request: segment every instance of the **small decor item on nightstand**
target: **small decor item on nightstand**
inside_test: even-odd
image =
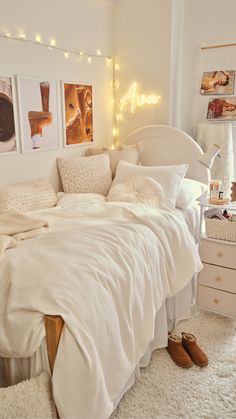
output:
[[[231,184],[232,184],[231,189],[231,193],[230,198],[231,196],[231,201],[236,201],[236,181],[232,181]]]
[[[209,203],[213,203],[212,201],[218,200],[219,199],[219,195],[222,181],[216,179],[212,179],[209,184],[210,192]]]

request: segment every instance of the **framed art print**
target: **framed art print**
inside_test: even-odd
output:
[[[207,119],[212,120],[226,120],[231,121],[236,120],[236,96],[231,96],[227,97],[226,96],[222,97],[213,98],[209,101],[208,106],[207,115]]]
[[[72,83],[62,82],[63,107],[64,121],[64,125],[65,145],[68,146],[77,145],[85,143],[89,143],[93,142],[93,94],[92,85],[83,84],[79,83]]]
[[[17,78],[17,82],[19,101],[21,135],[22,147],[23,152],[35,152],[39,150],[46,150],[58,148],[59,144],[58,98],[58,87],[56,81],[45,78],[33,78],[21,76]]]
[[[200,93],[203,95],[229,95],[234,94],[235,74],[235,70],[223,70],[219,71],[215,70],[216,71],[204,72],[203,74],[201,84]]]
[[[11,155],[19,151],[18,148],[19,148],[17,135],[16,128],[16,108],[14,90],[14,79],[9,76],[0,76],[0,155],[7,154]]]

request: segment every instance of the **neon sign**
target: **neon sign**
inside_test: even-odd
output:
[[[138,83],[134,82],[129,89],[127,93],[120,101],[120,111],[123,111],[130,103],[130,107],[131,113],[135,113],[136,109],[144,106],[145,105],[155,105],[158,103],[161,98],[161,96],[155,95],[143,95],[145,94],[139,95],[138,92],[137,84]]]

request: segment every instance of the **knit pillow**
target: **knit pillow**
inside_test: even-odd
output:
[[[27,212],[40,209],[52,207],[56,205],[57,199],[56,193],[50,183],[45,179],[39,179],[39,180],[21,183],[16,184],[3,187],[0,187],[0,214],[10,210],[14,210],[23,212]]]
[[[95,193],[107,196],[112,180],[110,166],[110,160],[108,154],[100,154],[94,156],[86,157],[84,156],[68,158],[58,158],[57,163],[61,178],[64,193]]]
[[[46,418],[48,419],[53,417],[52,412],[51,389],[49,373],[42,372],[39,376],[23,381],[16,385],[5,388],[0,388],[0,417],[5,419],[20,418],[30,418],[28,419],[37,418]]]

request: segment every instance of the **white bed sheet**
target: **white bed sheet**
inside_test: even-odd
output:
[[[106,371],[105,377],[96,370],[97,378],[97,386],[93,384],[94,378],[94,361],[93,357],[99,353],[99,346],[102,355],[107,337],[104,328],[109,327],[109,322],[106,322],[104,316],[104,300],[99,301],[100,304],[96,305],[96,309],[100,311],[98,318],[104,318],[100,325],[95,320],[97,313],[94,313],[93,321],[96,328],[92,330],[92,334],[88,340],[81,340],[81,337],[74,340],[77,333],[76,328],[71,320],[71,315],[67,308],[71,308],[72,317],[77,309],[79,318],[82,313],[86,313],[88,304],[92,313],[93,305],[86,303],[83,307],[83,302],[78,300],[79,310],[75,306],[67,307],[63,313],[64,296],[57,292],[60,287],[60,278],[55,278],[53,291],[48,300],[47,295],[41,294],[41,286],[37,287],[37,280],[42,282],[43,276],[38,275],[39,270],[43,268],[43,274],[47,275],[50,262],[46,256],[47,244],[47,240],[51,241],[54,236],[48,236],[46,239],[41,237],[35,241],[40,244],[42,253],[40,258],[46,263],[41,267],[33,253],[37,254],[38,249],[34,242],[29,240],[19,246],[19,253],[17,249],[11,249],[11,261],[14,260],[10,265],[12,275],[17,277],[11,284],[11,300],[7,300],[4,308],[4,312],[8,313],[7,320],[7,327],[3,322],[2,327],[2,335],[0,341],[1,354],[5,356],[29,357],[35,352],[34,367],[32,361],[29,373],[32,374],[32,368],[34,371],[40,370],[41,364],[45,364],[45,351],[42,345],[42,339],[44,334],[43,319],[43,314],[62,314],[66,324],[62,336],[57,359],[55,364],[53,382],[54,380],[54,393],[59,401],[59,413],[64,417],[73,417],[78,410],[78,405],[70,406],[70,411],[68,401],[75,400],[75,396],[67,393],[72,391],[71,385],[76,385],[76,381],[70,381],[70,388],[66,388],[64,385],[68,386],[68,382],[62,378],[67,374],[68,377],[68,371],[73,374],[73,366],[70,360],[74,349],[74,353],[73,358],[76,363],[80,362],[79,373],[75,378],[83,376],[87,383],[83,382],[83,386],[88,394],[88,388],[95,398],[91,400],[91,393],[89,402],[90,406],[85,414],[85,406],[83,405],[80,416],[88,417],[91,416],[91,412],[99,412],[96,417],[106,417],[108,411],[111,412],[118,401],[123,390],[125,390],[130,379],[141,359],[144,359],[143,363],[147,362],[148,357],[147,352],[148,349],[150,354],[153,348],[166,345],[168,325],[168,312],[170,308],[163,306],[162,311],[160,309],[164,302],[167,296],[175,294],[186,286],[189,281],[190,273],[199,269],[200,265],[196,253],[193,258],[194,250],[194,246],[190,236],[180,219],[177,215],[167,213],[159,214],[157,219],[152,210],[143,212],[143,206],[137,209],[137,205],[134,206],[130,205],[123,205],[122,209],[128,210],[129,220],[125,216],[126,220],[119,218],[120,205],[111,205],[109,206],[102,204],[99,209],[100,222],[97,218],[91,220],[91,212],[89,222],[86,218],[85,213],[79,222],[80,226],[80,236],[82,237],[84,232],[92,234],[94,229],[100,238],[105,232],[105,237],[104,241],[106,242],[107,238],[113,236],[114,241],[116,238],[116,233],[123,225],[125,221],[126,229],[127,230],[124,236],[123,246],[128,241],[133,241],[133,247],[129,249],[132,255],[131,260],[129,257],[125,259],[125,254],[122,259],[125,269],[126,280],[124,284],[119,281],[116,285],[114,282],[116,275],[113,271],[109,279],[114,287],[113,297],[118,305],[122,303],[122,311],[115,312],[120,316],[119,322],[129,319],[123,318],[123,309],[126,304],[126,294],[121,294],[117,285],[122,285],[121,291],[124,291],[123,287],[131,286],[133,282],[133,275],[129,268],[130,265],[136,269],[136,275],[139,275],[139,288],[135,291],[136,299],[135,312],[131,305],[132,320],[129,326],[129,332],[134,340],[132,345],[133,349],[131,350],[124,341],[125,335],[121,336],[121,341],[115,334],[120,327],[110,330],[114,334],[108,335],[114,340],[109,343],[109,351],[106,355],[105,360],[102,360],[103,366]],[[67,224],[71,229],[70,235],[75,241],[74,229],[76,223],[74,217],[74,210],[69,214],[57,209],[53,214],[60,219],[67,218]],[[155,313],[162,317],[162,328],[163,336],[158,335],[157,339],[153,339],[153,335],[155,319]],[[62,223],[55,233],[54,246],[61,242],[66,238],[66,232]],[[34,272],[35,274],[33,278],[25,278],[27,271],[25,265],[26,261],[32,260],[29,258],[32,257]],[[31,333],[25,334],[25,330],[22,324],[33,320],[34,329],[39,331],[31,336]],[[122,359],[122,363],[118,362],[119,366],[119,380],[117,380],[117,376],[111,367],[112,367],[111,359],[115,360],[118,356],[117,362]],[[75,251],[75,244],[72,240],[64,250],[66,258],[69,258],[71,250]],[[14,301],[15,296],[19,294],[20,290],[25,286],[24,304],[22,306],[22,299]],[[110,319],[115,323],[116,321],[112,310],[108,310],[110,302],[108,298],[107,303],[108,305],[106,315]],[[92,337],[95,343],[96,350],[93,355],[90,348],[90,353],[88,353],[89,343]],[[100,297],[90,288],[90,296],[94,301],[94,305]],[[139,240],[139,244],[142,249],[142,258],[140,253],[135,259],[133,256],[137,251],[137,239]],[[104,263],[101,265],[95,265],[95,271],[96,273],[103,268],[102,275],[104,279]],[[171,251],[171,242],[176,243],[176,239],[180,241],[181,245],[179,248],[174,246]],[[186,254],[188,254],[189,267],[185,264],[181,265],[180,261],[186,258]],[[107,223],[107,217],[105,221],[105,216],[110,217],[110,221],[109,229],[104,228]],[[56,294],[57,297],[56,304],[52,305],[51,297]],[[13,325],[19,327],[11,332],[12,327],[9,318],[13,318]],[[89,317],[81,325],[86,331],[86,326],[90,319]],[[129,365],[125,366],[125,359],[131,356]],[[56,260],[59,264],[62,255],[60,252]],[[5,261],[2,267],[3,271],[8,269]],[[63,262],[56,273],[57,277],[63,266]],[[71,269],[76,269],[78,264],[72,263]],[[38,294],[35,296],[32,290],[36,287]],[[18,342],[18,345],[14,345],[14,352],[12,346],[12,342]],[[53,218],[48,215],[49,219],[53,225]],[[92,369],[86,366],[87,363],[91,363]],[[165,330],[163,326],[163,315],[165,319]],[[161,282],[153,280],[156,278],[161,278]],[[81,358],[81,344],[84,346]],[[104,378],[111,384],[102,382]],[[104,394],[99,394],[102,386]],[[109,252],[104,254],[105,258],[109,256]],[[88,242],[81,242],[83,247]],[[72,300],[74,295],[73,293],[69,295]],[[18,317],[14,317],[13,312],[16,312]],[[38,352],[40,344],[42,353]],[[24,340],[19,339],[22,333]],[[100,225],[104,225],[102,229],[98,229]],[[116,383],[114,383],[114,375],[116,375]],[[107,214],[107,208],[112,211]],[[112,235],[108,232],[112,228]],[[123,333],[127,333],[127,329],[125,328]],[[4,345],[4,331],[6,336]],[[79,343],[79,352],[76,344]],[[82,358],[86,359],[85,365]],[[4,288],[0,288],[3,294]],[[104,367],[104,361],[108,364]],[[110,391],[110,393],[106,395],[106,391]],[[67,363],[63,366],[65,359]],[[132,336],[135,330],[136,335]],[[90,237],[94,240],[94,235]],[[86,250],[83,255],[85,258]],[[89,410],[92,406],[93,411]],[[165,246],[165,252],[162,251]],[[96,252],[95,246],[93,251]],[[30,292],[27,287],[31,288]],[[142,357],[146,354],[145,359]],[[172,223],[168,221],[172,219]],[[174,315],[176,320],[176,312]],[[65,402],[67,396],[67,404]],[[98,213],[95,211],[97,217]],[[27,300],[29,305],[27,307]],[[87,266],[85,261],[85,267]],[[177,317],[180,317],[178,313]]]

